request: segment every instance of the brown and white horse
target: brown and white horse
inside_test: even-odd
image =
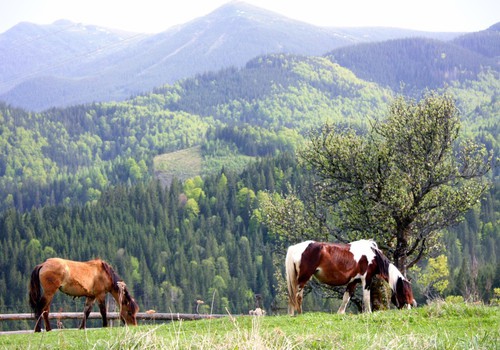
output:
[[[286,272],[289,302],[289,314],[293,316],[296,309],[298,313],[302,313],[303,288],[313,275],[321,282],[333,286],[340,286],[347,285],[338,313],[345,313],[348,302],[354,293],[357,285],[360,281],[363,288],[363,311],[371,313],[370,298],[370,288],[373,277],[378,274],[390,284],[393,293],[392,302],[399,308],[416,306],[410,283],[400,272],[385,256],[380,250],[375,242],[371,240],[360,240],[346,244],[306,241],[289,247],[286,256]]]
[[[86,322],[95,301],[97,299],[103,322],[103,327],[107,327],[107,319],[105,302],[106,294],[110,292],[120,307],[120,316],[123,322],[129,325],[137,325],[136,315],[140,308],[130,294],[124,282],[120,280],[110,265],[103,260],[97,259],[85,262],[80,262],[56,258],[50,258],[35,267],[31,276],[29,295],[30,299],[30,304],[34,312],[36,321],[35,332],[41,332],[41,317],[44,317],[46,331],[50,331],[49,313],[51,301],[58,290],[73,297],[86,297],[83,320],[80,327],[83,330],[86,326]]]

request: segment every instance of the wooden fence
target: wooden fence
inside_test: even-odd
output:
[[[138,321],[167,321],[190,320],[208,319],[225,317],[228,315],[220,314],[197,314],[175,313],[155,313],[139,312],[136,316]],[[59,320],[68,319],[83,319],[83,312],[54,312],[49,314],[49,319],[55,319]],[[33,320],[34,323],[34,317],[32,313],[21,313],[19,314],[0,314],[0,321]],[[120,316],[118,312],[108,312],[107,315],[108,320],[118,320]],[[4,334],[23,333],[29,333],[34,331],[32,330],[23,330],[19,331],[6,331],[4,332],[0,331],[0,335]],[[88,319],[102,319],[101,314],[98,312],[91,312]]]

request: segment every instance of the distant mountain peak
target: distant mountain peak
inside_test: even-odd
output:
[[[492,31],[496,31],[500,32],[500,22],[497,23],[489,27],[488,30]]]
[[[64,19],[58,19],[52,23],[52,25],[57,26],[67,26],[74,25],[77,23],[70,21],[72,20]]]
[[[287,19],[287,17],[275,12],[255,6],[244,1],[238,0],[233,0],[223,5],[211,12],[208,16],[235,17],[249,17],[253,19],[266,18],[272,17],[274,19]]]
[[[269,11],[253,5],[241,0],[233,0],[231,1],[226,3],[221,6],[214,11],[218,11],[217,10],[223,11],[227,10],[231,11],[237,11],[246,10],[244,9],[255,11],[253,10],[260,11]]]

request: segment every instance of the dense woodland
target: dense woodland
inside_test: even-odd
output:
[[[305,193],[310,187],[309,175],[296,164],[295,152],[307,139],[308,132],[328,122],[364,130],[374,121],[383,119],[394,96],[392,91],[359,79],[351,72],[326,58],[268,54],[250,61],[245,68],[202,74],[121,102],[84,105],[33,113],[0,104],[0,312],[28,312],[27,285],[32,268],[47,257],[59,256],[80,261],[100,257],[110,262],[129,286],[142,310],[195,312],[198,300],[204,300],[202,312],[245,313],[255,307],[256,295],[266,309],[278,312],[285,306],[283,292],[279,287],[283,252],[275,249],[276,236],[258,221],[259,191]],[[494,166],[490,176],[492,187],[461,224],[443,232],[442,237],[448,259],[449,285],[442,295],[461,295],[468,299],[489,302],[495,288],[500,288],[499,168]],[[484,69],[473,79],[452,83],[446,90],[455,97],[462,116],[462,136],[483,143],[499,157],[500,80],[496,71]],[[155,156],[195,146],[202,163],[200,176],[184,179],[182,168],[173,174],[168,186],[156,180],[158,173],[153,161]],[[52,310],[78,311],[82,309],[81,301],[59,297]],[[337,301],[309,298],[305,307],[332,310]],[[426,302],[420,288],[416,280],[415,289],[420,302]]]
[[[485,57],[479,53],[458,45],[452,45],[437,40],[418,38],[413,39],[401,39],[383,42],[340,48],[328,54],[331,60],[350,69],[360,78],[370,81],[376,81],[383,86],[387,86],[396,91],[403,91],[407,94],[418,94],[424,89],[429,88],[434,89],[443,86],[443,82],[450,83],[454,81],[463,81],[472,79],[480,73],[484,66],[495,66],[495,54],[491,57]],[[376,64],[364,58],[368,56],[372,57]],[[492,32],[497,36],[499,32]],[[404,85],[400,82],[409,82]]]
[[[2,236],[2,312],[28,311],[25,296],[28,277],[34,265],[45,258],[57,255],[79,260],[101,257],[107,259],[116,269],[127,283],[143,310],[151,309],[176,312],[195,312],[196,300],[204,300],[213,312],[224,313],[226,307],[233,313],[247,312],[255,306],[255,295],[260,294],[264,303],[268,308],[275,298],[272,241],[266,231],[251,214],[257,207],[256,190],[246,187],[245,182],[271,191],[284,188],[295,169],[292,160],[284,158],[280,160],[268,160],[251,166],[241,175],[221,173],[202,180],[198,177],[184,184],[174,181],[169,189],[165,189],[156,181],[131,186],[121,185],[103,193],[99,200],[92,205],[44,207],[23,214],[15,210],[7,210],[1,218]],[[65,308],[79,309],[81,305],[68,298],[64,302]],[[55,303],[55,311],[62,305]],[[287,169],[286,174],[278,169]]]

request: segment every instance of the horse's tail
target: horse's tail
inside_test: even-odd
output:
[[[31,276],[29,290],[29,302],[32,309],[36,317],[40,316],[43,307],[45,303],[45,299],[42,295],[39,273],[41,268],[42,268],[43,264],[39,264],[33,269]]]
[[[293,246],[288,248],[285,261],[286,275],[287,284],[288,290],[288,310],[290,315],[294,315],[294,310],[298,310],[300,306],[297,299],[298,287],[298,273],[296,268],[294,259],[293,254]]]

